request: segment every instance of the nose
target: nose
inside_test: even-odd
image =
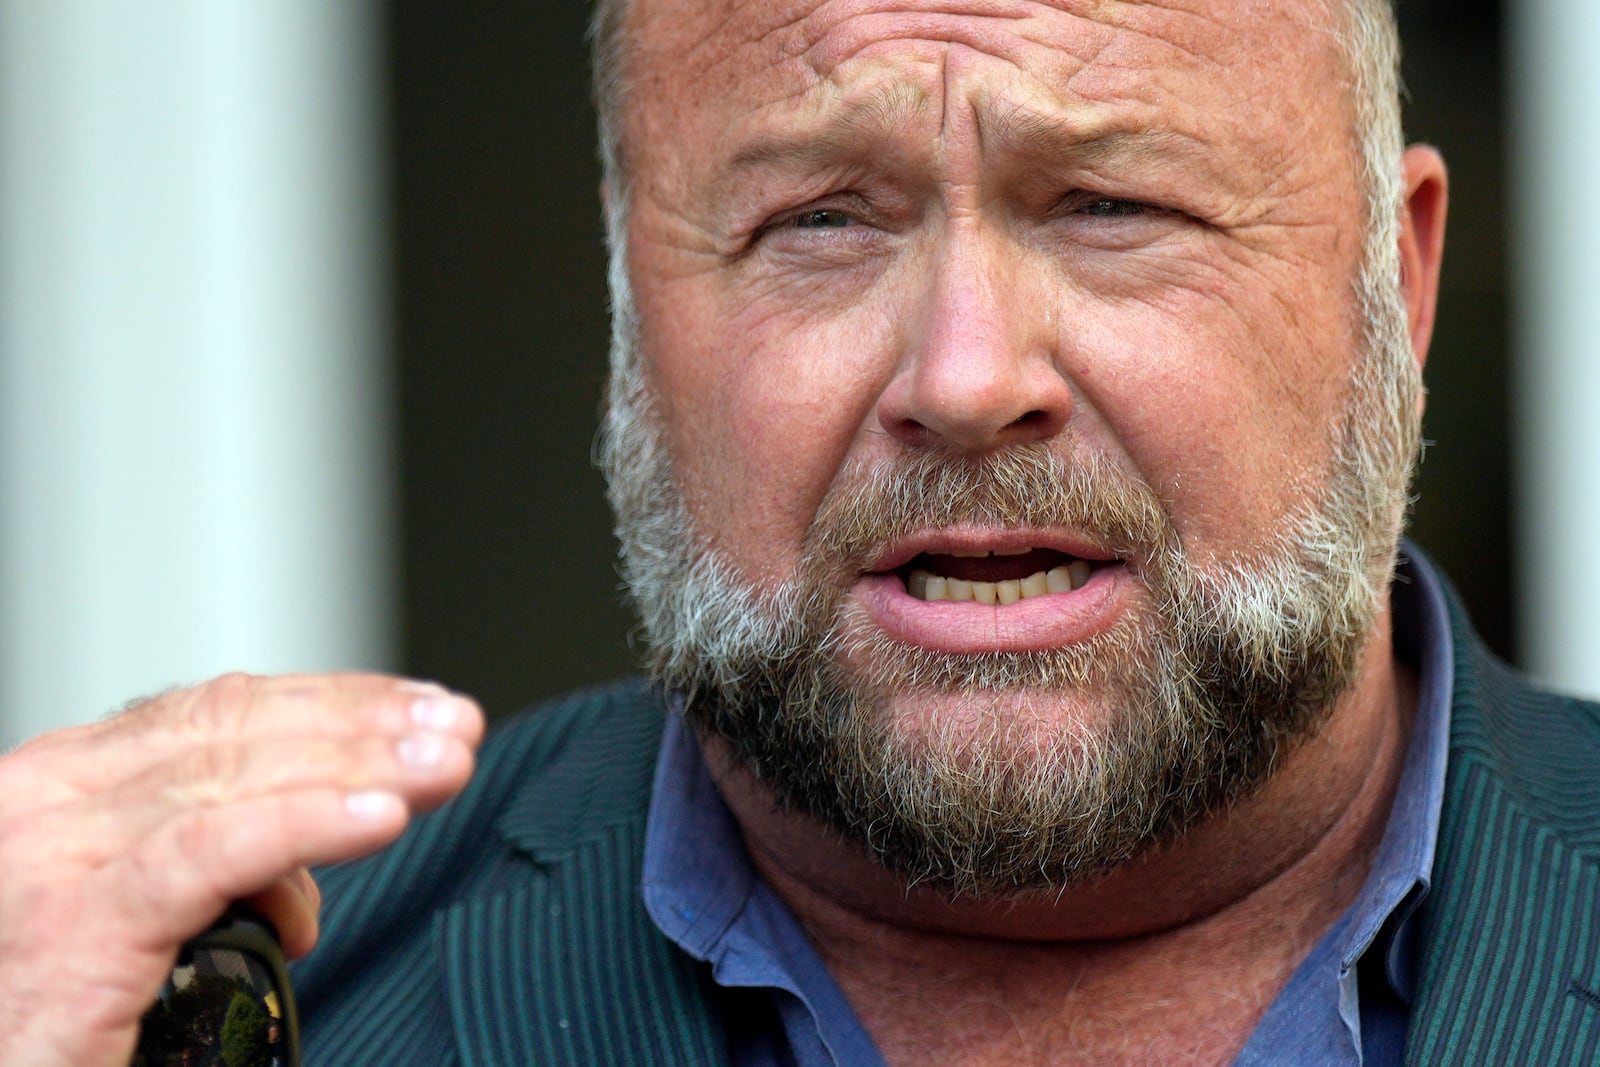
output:
[[[1071,386],[1056,364],[1057,334],[1048,301],[1028,279],[1026,258],[1001,237],[969,232],[949,237],[929,273],[929,280],[904,337],[900,363],[878,402],[878,421],[890,435],[911,446],[941,446],[969,452],[985,452],[1053,437],[1064,428],[1074,406]]]

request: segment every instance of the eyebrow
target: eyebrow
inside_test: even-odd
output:
[[[1069,160],[1075,165],[1090,168],[1108,164],[1149,166],[1180,151],[1191,139],[1168,130],[1106,128],[1100,125],[1076,125],[1062,117],[1018,105],[1012,105],[978,116],[978,132],[983,148],[994,145],[1007,155],[1023,158]]]
[[[917,86],[895,83],[874,90],[844,104],[812,128],[760,136],[739,148],[728,160],[724,173],[733,174],[777,165],[814,169],[881,152],[887,140],[926,112],[932,101]],[[1149,166],[1188,143],[1190,139],[1171,131],[1107,129],[1097,123],[1078,125],[1061,116],[1014,104],[977,116],[980,143],[1019,158],[1060,160],[1091,169],[1099,165]]]
[[[904,83],[893,83],[873,90],[855,99],[847,101],[832,114],[826,116],[819,128],[763,135],[740,147],[726,163],[726,172],[733,173],[775,165],[823,166],[861,155],[870,148],[878,148],[898,130],[913,122],[927,110],[931,100],[921,89]]]

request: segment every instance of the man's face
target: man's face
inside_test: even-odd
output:
[[[890,827],[869,843],[904,873],[975,890],[1081,879],[1184,827],[1261,780],[1286,741],[1305,734],[1349,680],[1393,540],[1404,473],[1365,465],[1362,435],[1412,404],[1374,389],[1354,301],[1365,221],[1340,57],[1318,3],[1259,10],[1228,2],[1158,5],[851,2],[737,5],[641,0],[629,28],[631,93],[624,136],[633,190],[626,246],[638,317],[633,442],[633,484],[618,493],[623,527],[678,530],[629,555],[637,596],[675,604],[650,635],[677,663],[667,677],[705,692],[698,712],[790,800],[846,827]],[[1376,509],[1362,490],[1381,480]]]

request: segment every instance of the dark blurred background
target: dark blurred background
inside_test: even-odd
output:
[[[589,460],[606,353],[604,270],[584,38],[587,5],[482,0],[470,6],[398,2],[387,8],[393,288],[401,449],[403,668],[475,693],[492,714],[505,714],[533,699],[630,669],[629,616],[621,605],[602,485]],[[1495,0],[1400,0],[1410,137],[1438,144],[1452,168],[1452,207],[1440,316],[1429,366],[1428,449],[1418,485],[1414,532],[1452,574],[1487,641],[1504,655],[1515,654],[1508,496],[1500,8]]]

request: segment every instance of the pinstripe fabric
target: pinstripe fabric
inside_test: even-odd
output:
[[[663,713],[658,699],[634,682],[580,694],[522,717],[494,735],[468,792],[377,857],[320,874],[326,898],[323,945],[298,975],[309,1065],[710,1064],[725,1062],[719,1013],[725,1003],[700,966],[674,948],[648,920],[639,893],[642,836]],[[1450,761],[1434,885],[1418,925],[1419,978],[1406,1056],[1408,1064],[1600,1064],[1600,708],[1536,691],[1482,650],[1452,600],[1457,661]]]
[[[1407,1051],[1408,1064],[1600,1064],[1600,711],[1593,705],[1536,691],[1481,649],[1454,602],[1451,622],[1459,648],[1445,806],[1432,892],[1423,906],[1419,935],[1421,971]]]
[[[368,860],[318,873],[327,903],[320,948],[296,973],[308,1065],[356,1065],[717,1064],[725,1060],[721,1029],[713,1017],[715,992],[701,965],[680,953],[649,923],[639,892],[644,817],[664,712],[641,683],[633,682],[571,697],[518,720],[487,743],[469,791],[441,811],[423,818],[395,846]]]

